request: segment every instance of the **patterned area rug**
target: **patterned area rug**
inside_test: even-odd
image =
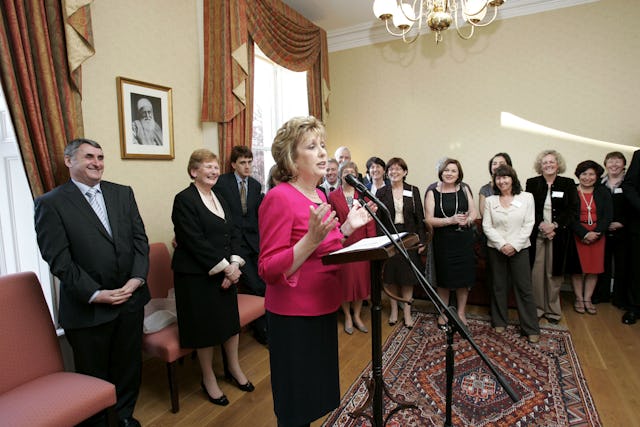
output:
[[[542,327],[540,343],[530,344],[520,334],[518,326],[510,325],[502,335],[495,334],[488,321],[468,317],[470,330],[477,344],[498,368],[521,399],[514,404],[470,345],[457,334],[454,341],[455,365],[453,393],[452,422],[454,426],[602,426],[585,380],[568,331],[562,327]],[[434,314],[416,313],[416,323],[413,329],[398,327],[389,337],[383,347],[383,378],[392,395],[415,403],[417,408],[400,410],[392,416],[386,426],[443,426],[445,416],[445,364],[446,334],[436,328]],[[323,426],[370,426],[370,421],[364,417],[354,419],[348,414],[361,406],[368,396],[366,383],[371,374],[370,363],[357,381],[352,385],[342,399],[340,406],[328,417]],[[396,405],[385,397],[385,417]],[[371,415],[370,406],[365,412]]]

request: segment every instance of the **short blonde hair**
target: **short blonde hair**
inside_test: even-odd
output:
[[[319,120],[311,115],[307,117],[295,117],[284,123],[277,132],[272,145],[271,150],[272,155],[276,163],[273,178],[278,182],[287,182],[294,178],[297,174],[297,169],[295,165],[297,147],[307,133],[311,132],[316,134],[324,141],[326,134],[324,124]]]
[[[557,151],[552,149],[548,149],[543,151],[537,155],[533,166],[535,171],[540,175],[542,174],[542,159],[548,155],[553,155],[556,159],[558,166],[558,173],[560,174],[566,172],[566,163],[562,155]]]
[[[205,148],[194,150],[189,159],[187,170],[188,174],[191,179],[195,178],[191,175],[191,171],[200,167],[202,163],[213,161],[218,161],[218,157],[211,151]]]

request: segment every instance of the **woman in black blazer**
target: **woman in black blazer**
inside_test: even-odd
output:
[[[555,324],[559,322],[562,315],[559,294],[566,269],[566,257],[568,245],[572,236],[569,227],[574,219],[574,215],[579,205],[575,182],[570,178],[562,177],[558,175],[566,170],[566,164],[563,157],[556,150],[546,150],[538,154],[533,166],[539,176],[526,180],[526,191],[533,194],[535,205],[535,223],[531,236],[531,246],[530,257],[532,264],[532,282],[537,308],[538,317],[546,317],[548,321]]]
[[[604,272],[605,234],[611,222],[613,209],[611,196],[607,188],[599,183],[601,175],[604,171],[603,167],[594,161],[589,160],[578,163],[574,174],[579,180],[578,188],[579,200],[579,206],[575,213],[572,229],[574,233],[573,245],[576,249],[568,252],[568,263],[572,277],[573,290],[575,295],[574,310],[579,313],[596,314],[597,310],[592,302],[592,296],[597,283],[598,275]]]
[[[376,195],[385,205],[393,218],[393,223],[399,232],[417,233],[419,237],[420,243],[417,250],[410,250],[409,255],[414,264],[420,268],[421,262],[419,255],[425,250],[426,234],[426,229],[424,221],[424,211],[418,188],[404,182],[409,171],[405,160],[396,157],[389,160],[386,166],[386,172],[391,183],[377,190]],[[418,282],[412,270],[398,253],[385,264],[383,281],[386,286],[396,287],[403,300],[411,300],[413,295],[413,288]],[[398,306],[396,300],[390,299],[391,312],[388,323],[393,326],[398,320]],[[404,325],[410,329],[414,326],[411,314],[411,308],[410,304],[404,304]],[[389,231],[393,232],[391,220],[387,216],[378,214],[385,226]],[[378,234],[383,235],[382,231],[378,229]]]
[[[628,304],[629,264],[629,243],[628,220],[629,208],[622,187],[622,183],[625,177],[626,165],[626,157],[619,150],[605,154],[604,164],[606,173],[601,180],[601,184],[610,192],[613,208],[612,220],[606,233],[604,273],[599,275],[597,284],[592,299],[593,303],[612,301],[613,305],[623,309]]]
[[[217,383],[212,366],[213,347],[222,343],[227,357],[231,376],[228,380],[244,391],[253,391],[254,387],[245,376],[238,362],[238,348],[240,328],[236,284],[241,274],[240,268],[245,262],[237,253],[239,249],[239,235],[233,225],[229,208],[224,200],[212,190],[220,174],[217,156],[207,149],[198,149],[191,154],[187,171],[194,182],[175,196],[172,215],[177,246],[175,250],[172,262],[181,347],[196,348],[202,375],[202,389],[212,403],[223,406],[230,403]]]

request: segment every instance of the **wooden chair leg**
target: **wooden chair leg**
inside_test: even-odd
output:
[[[176,370],[177,368],[175,361],[167,364],[167,370],[172,409],[171,410],[173,414],[179,412],[179,390],[177,381],[176,376]]]

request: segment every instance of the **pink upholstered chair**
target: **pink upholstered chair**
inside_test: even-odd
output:
[[[64,372],[62,356],[57,336],[37,276],[32,272],[7,275],[0,278],[0,424],[8,426],[72,426],[106,409],[109,425],[118,425],[115,411],[116,395],[114,385],[104,380],[72,372]]]
[[[166,362],[173,413],[177,413],[179,409],[179,394],[176,373],[176,362],[193,351],[193,349],[185,349],[180,347],[178,325],[175,323],[157,332],[143,335],[143,350],[150,355],[160,358]],[[147,281],[152,298],[166,298],[170,289],[173,288],[173,276],[169,251],[164,243],[151,243],[149,257],[149,270]],[[264,298],[252,295],[238,294],[238,306],[241,328],[265,314],[264,303]],[[225,354],[222,350],[224,363],[225,375],[229,375],[226,365]]]
[[[179,409],[179,392],[176,374],[176,362],[193,351],[193,349],[180,348],[178,326],[174,323],[157,332],[143,335],[143,351],[149,355],[161,359],[166,363],[172,408],[172,413],[177,413]],[[152,298],[166,298],[170,289],[173,288],[173,272],[171,268],[171,258],[165,243],[151,243],[149,254],[149,269],[147,281]]]

